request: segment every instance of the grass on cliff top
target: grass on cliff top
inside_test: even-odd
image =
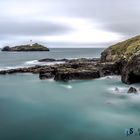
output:
[[[106,51],[110,51],[113,56],[115,54],[120,55],[124,55],[125,58],[129,58],[134,54],[140,50],[140,36],[135,36],[137,37],[134,37],[125,41],[118,43],[108,48]]]

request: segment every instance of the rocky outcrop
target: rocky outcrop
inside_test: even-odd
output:
[[[63,72],[59,71],[57,72],[54,78],[56,81],[66,81],[64,82],[71,80],[78,80],[81,79],[79,80],[86,79],[93,79],[101,77],[100,76],[99,71],[98,70],[90,71],[86,70],[88,71],[82,70],[84,71],[79,71],[75,70],[77,71],[67,71]]]
[[[137,83],[140,82],[140,51],[135,54],[134,55],[127,63],[127,65],[123,68],[122,77],[121,79],[123,80],[121,81],[127,84]]]
[[[10,52],[17,51],[48,51],[50,50],[46,47],[37,43],[36,43],[32,45],[23,45],[12,47],[7,46],[2,49],[2,51],[12,51]]]
[[[138,93],[137,89],[133,87],[130,87],[127,93],[131,94],[134,93],[134,94]]]
[[[100,77],[99,72],[99,67],[98,69],[97,64],[99,60],[100,59],[90,59],[80,58],[82,59],[78,59],[66,60],[64,64],[54,65],[50,67],[54,70],[50,72],[52,73],[50,74],[47,73],[49,72],[40,72],[40,76],[38,76],[42,79],[47,79],[48,77],[48,75],[54,77],[54,80],[59,81],[65,81],[65,82],[70,80],[87,79],[91,79],[98,78]],[[63,59],[62,60],[63,62]]]
[[[123,61],[120,61],[116,62],[107,62],[103,63],[101,62],[99,63],[100,71],[100,75],[101,77],[109,75],[121,75],[122,71],[122,69],[124,62]]]
[[[5,74],[24,73],[32,73],[39,74],[39,78],[42,79],[54,78],[57,81],[63,81],[83,79],[93,79],[109,75],[120,74],[120,71],[117,63],[102,63],[101,64],[100,59],[90,59],[82,58],[80,59],[73,59],[69,60],[67,59],[66,58],[65,63],[52,65],[48,66],[37,66],[25,68],[12,69],[8,70],[0,71],[0,74]],[[43,61],[50,62],[54,61],[58,61],[59,60],[51,59],[43,59],[45,60],[41,60],[41,62]],[[62,59],[60,60],[64,62],[64,59]]]
[[[10,51],[10,47],[8,46],[4,46],[6,47],[2,48],[2,51]]]
[[[44,72],[45,71],[40,71],[39,74],[39,78],[43,80],[43,79],[47,79],[54,78],[54,75],[52,71]]]
[[[102,51],[101,58],[101,62],[111,62],[120,63],[120,65],[116,65],[119,67],[122,81],[123,82],[127,84],[137,83],[140,82],[140,36],[136,36],[136,37],[129,39],[125,41],[119,43],[108,48],[103,52]]]

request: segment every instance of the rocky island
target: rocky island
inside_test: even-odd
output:
[[[7,46],[2,49],[2,51],[8,51],[12,52],[17,51],[17,52],[24,51],[48,51],[50,50],[46,47],[37,43],[30,45],[29,44],[25,45],[23,45],[12,47]]]
[[[59,81],[67,81],[75,79],[92,79],[110,75],[121,75],[122,79],[122,82],[128,84],[136,83],[140,82],[140,36],[135,37],[127,40],[114,45],[104,50],[101,54],[101,58],[97,59],[93,58],[94,59],[88,59],[84,58],[68,60],[68,59],[57,60],[48,58],[37,61],[44,62],[50,62],[61,61],[65,63],[60,64],[40,66],[36,66],[25,68],[21,68],[6,70],[0,71],[0,74],[4,74],[23,73],[34,73],[39,74],[39,78],[42,79],[54,78],[54,80]]]

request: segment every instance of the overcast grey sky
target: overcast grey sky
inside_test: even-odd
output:
[[[60,47],[64,44],[73,44],[72,46],[79,44],[83,45],[90,44],[94,47],[101,46],[107,47],[112,44],[127,38],[133,36],[140,34],[140,0],[4,0],[0,2],[0,47],[3,47],[5,45],[12,45],[24,43],[28,43],[31,38],[34,42],[38,42],[43,44],[47,44],[52,46],[57,44],[61,44]]]

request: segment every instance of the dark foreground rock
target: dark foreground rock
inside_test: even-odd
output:
[[[101,77],[100,76],[99,71],[97,70],[92,71],[88,70],[84,70],[82,71],[78,70],[80,71],[74,70],[72,71],[64,71],[66,72],[59,71],[57,72],[54,78],[56,81],[63,81],[67,82],[67,81],[75,79],[76,80],[82,79],[80,80],[85,79],[93,79]]]
[[[131,94],[129,93],[133,94],[132,93],[136,94],[138,92],[136,88],[132,87],[130,87],[127,93]]]
[[[8,70],[0,71],[0,74],[6,75],[4,74],[24,73],[32,73],[39,74],[39,78],[42,79],[54,78],[57,81],[66,81],[70,80],[89,79],[93,79],[105,76],[117,74],[118,75],[120,74],[120,70],[118,64],[119,63],[102,63],[101,64],[100,59],[90,59],[83,58],[79,59],[73,59],[69,60],[65,59],[61,59],[61,61],[66,62],[61,64],[56,64],[48,66],[49,65],[43,66],[37,66],[25,68],[21,68],[13,69]],[[58,61],[58,60],[52,59],[43,59],[45,60],[40,60],[46,62]],[[60,59],[59,61],[60,63]]]
[[[43,80],[44,79],[49,79],[54,77],[54,75],[51,71],[49,72],[40,72],[39,74],[39,78]]]
[[[123,68],[122,77],[122,82],[127,83],[125,84],[139,83],[140,81],[140,50],[138,53],[134,54],[134,56],[128,61],[127,65]]]

